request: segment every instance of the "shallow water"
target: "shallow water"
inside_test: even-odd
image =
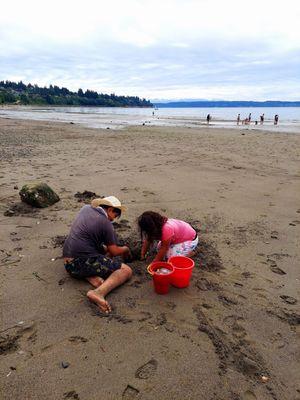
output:
[[[94,128],[102,128],[119,129],[130,126],[137,125],[172,126],[195,127],[207,126],[206,121],[207,114],[211,115],[212,119],[210,126],[221,128],[258,129],[262,130],[291,132],[300,133],[300,107],[239,108],[164,108],[158,109],[148,108],[78,107],[64,107],[16,106],[14,107],[4,107],[0,108],[0,117],[23,119],[74,123]],[[236,125],[236,120],[237,114],[241,114],[241,120],[247,118],[250,112],[252,115],[251,125]],[[263,125],[259,125],[259,115],[265,114],[265,121]],[[276,127],[273,123],[275,113],[279,115],[279,123]],[[258,121],[256,126],[255,121]]]

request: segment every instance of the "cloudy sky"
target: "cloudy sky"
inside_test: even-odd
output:
[[[0,80],[10,80],[47,86],[54,84],[76,90],[80,88],[121,95],[135,95],[152,99],[215,99],[238,100],[300,100],[300,0],[279,1],[278,5],[272,0],[254,0],[247,2],[239,0],[94,0],[53,0],[49,1],[33,0],[7,0],[1,4],[0,21]]]

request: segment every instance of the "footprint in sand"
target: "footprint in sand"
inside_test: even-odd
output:
[[[297,300],[294,298],[290,296],[285,295],[281,295],[280,297],[285,303],[293,305],[297,303]]]
[[[88,339],[80,336],[72,336],[67,339],[71,342],[76,343],[85,343],[89,340]]]
[[[76,391],[72,390],[74,391],[65,392],[64,395],[64,397],[62,398],[66,399],[70,399],[79,400],[80,398],[78,394],[77,395]]]
[[[238,302],[235,300],[224,295],[219,295],[218,298],[223,304],[224,305],[228,307],[230,307],[234,305],[238,305]]]
[[[146,190],[145,190],[142,192],[144,197],[147,197],[151,195],[155,195],[155,192]]]
[[[15,352],[19,347],[18,343],[19,335],[8,335],[2,336],[1,334],[0,339],[0,355],[4,355],[13,352]]]
[[[11,331],[11,334],[6,334],[0,335],[0,355],[4,355],[10,353],[16,352],[20,348],[19,342],[21,339],[25,339],[34,343],[37,338],[37,332],[35,328],[35,323],[25,326],[17,327],[15,331]]]
[[[237,315],[230,315],[226,317],[225,317],[223,321],[228,324],[229,327],[231,328],[233,336],[239,339],[242,339],[246,337],[247,335],[245,328],[242,325],[244,321],[244,318]]]
[[[275,264],[272,264],[270,267],[271,271],[274,273],[281,275],[285,275],[287,273],[284,271]]]
[[[248,390],[242,394],[241,400],[256,400],[257,398],[255,394],[251,391]]]
[[[122,399],[124,400],[128,400],[135,399],[139,393],[139,390],[130,385],[128,385],[125,389],[122,395]]]
[[[155,359],[152,359],[137,369],[135,373],[135,377],[139,379],[147,379],[153,376],[157,368],[158,363],[157,362]]]

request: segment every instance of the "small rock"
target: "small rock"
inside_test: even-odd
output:
[[[16,184],[13,188],[16,190],[18,190],[18,186]]]
[[[62,361],[61,364],[62,368],[66,369],[67,368],[68,368],[70,364],[68,362]]]
[[[262,376],[261,377],[261,381],[264,383],[268,382],[270,378],[264,375]]]

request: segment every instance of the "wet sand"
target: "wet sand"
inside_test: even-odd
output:
[[[300,398],[299,367],[299,284],[300,176],[299,161],[300,135],[249,130],[142,126],[119,130],[91,129],[72,124],[15,120],[1,118],[0,123],[0,212],[1,234],[0,249],[2,312],[0,345],[2,394],[5,399],[167,399],[247,400],[260,399],[296,400]],[[75,194],[86,190],[103,196],[115,195],[128,206],[128,211],[117,224],[116,229],[122,242],[134,244],[138,241],[136,218],[143,211],[152,210],[189,221],[198,228],[200,240],[191,285],[185,289],[172,289],[168,295],[160,296],[154,293],[146,267],[147,263],[138,261],[131,263],[134,273],[132,280],[107,296],[114,310],[110,316],[104,316],[85,298],[90,286],[87,282],[72,280],[64,270],[61,255],[61,245],[77,212],[84,203]],[[60,195],[61,201],[46,209],[34,209],[21,203],[18,193],[22,185],[31,180],[45,181]]]

